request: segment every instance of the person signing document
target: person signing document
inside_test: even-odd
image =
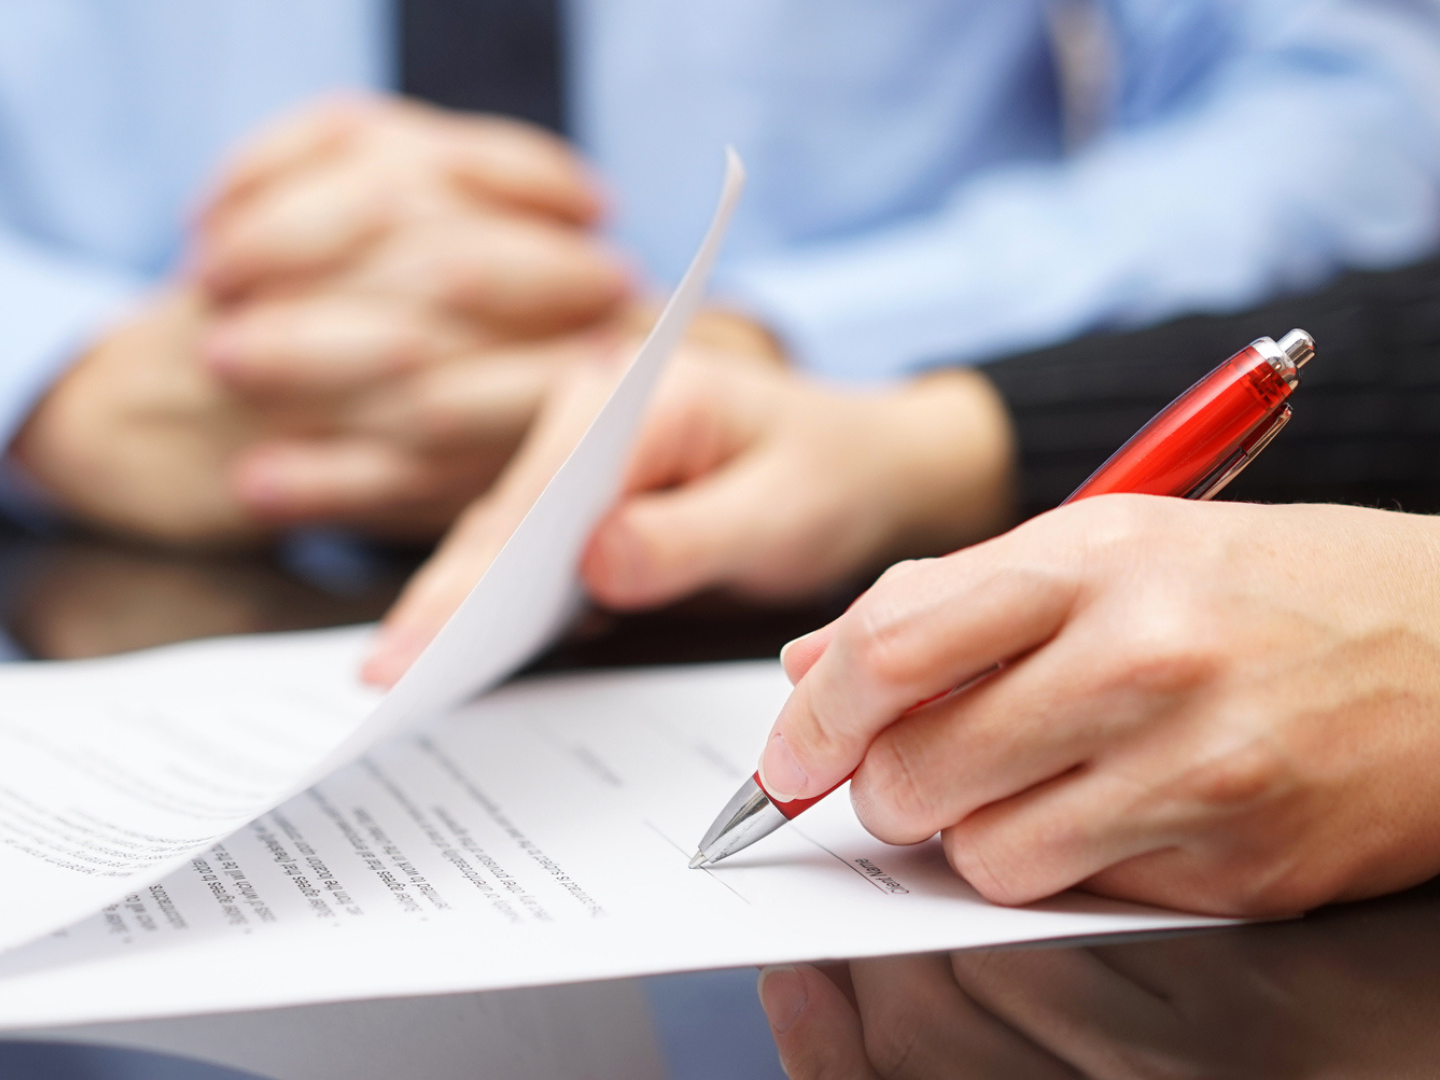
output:
[[[1018,905],[1078,886],[1110,896],[1217,914],[1278,914],[1401,888],[1440,872],[1440,786],[1430,781],[1440,757],[1440,734],[1428,720],[1440,702],[1440,528],[1432,517],[1334,505],[1265,506],[1109,495],[1058,508],[974,547],[894,565],[839,620],[790,645],[782,659],[796,687],[763,751],[761,774],[776,797],[816,796],[853,772],[851,795],[863,824],[883,840],[912,844],[939,833],[953,868],[990,900]],[[775,367],[711,362],[692,347],[670,373],[636,446],[626,492],[594,532],[582,566],[591,596],[611,608],[642,608],[715,586],[768,600],[806,596],[882,562],[952,549],[1004,529],[1024,477],[1026,408],[1004,367],[944,372],[885,391],[841,392]],[[568,432],[606,382],[597,374],[558,397],[494,494],[465,518],[393,610],[368,670],[373,681],[392,681],[471,584],[570,442]],[[1003,661],[1004,671],[968,692],[909,710]]]

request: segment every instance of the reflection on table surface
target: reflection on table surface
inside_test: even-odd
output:
[[[1322,911],[1296,921],[1085,947],[1026,947],[859,961],[825,968],[839,988],[824,1032],[830,1054],[850,1064],[832,1075],[845,1077],[1044,1078],[1220,1077],[1283,1080],[1290,1078],[1429,1077],[1440,1074],[1440,983],[1434,959],[1440,955],[1440,889],[1430,886],[1384,900]]]
[[[839,1071],[814,1074],[841,1077],[1266,1077],[1395,1077],[1440,1075],[1440,888],[1430,885],[1390,899],[1320,911],[1302,920],[1163,938],[1093,945],[1016,948],[864,961],[825,967],[835,986],[823,1034]],[[18,654],[52,659],[96,656],[211,635],[310,628],[376,619],[392,600],[415,559],[320,540],[270,556],[179,555],[79,538],[0,537],[0,622]],[[546,668],[773,656],[781,643],[835,615],[843,605],[842,597],[803,609],[761,612],[710,598],[644,617],[587,616],[569,637],[535,666]],[[676,1077],[742,1076],[726,1048],[733,1011],[686,1018],[686,1036],[704,1051],[671,1050]],[[674,976],[677,999],[699,976]]]
[[[419,553],[375,550],[338,537],[312,536],[268,554],[179,553],[82,537],[41,540],[0,531],[0,623],[17,658],[68,659],[101,656],[209,636],[310,629],[367,622],[381,617],[420,558]],[[773,657],[787,641],[839,615],[853,592],[798,608],[759,610],[712,596],[698,598],[659,613],[619,617],[596,611],[585,613],[562,642],[532,665],[532,670]]]
[[[0,622],[17,654],[42,659],[76,659],[118,653],[202,637],[269,631],[300,630],[378,619],[403,582],[403,568],[358,549],[350,551],[341,543],[294,548],[288,567],[282,555],[187,554],[76,537],[47,540],[0,534]]]

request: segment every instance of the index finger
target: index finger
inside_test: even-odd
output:
[[[306,107],[266,129],[248,143],[229,161],[216,188],[200,211],[199,219],[202,226],[212,226],[257,190],[328,155],[345,144],[365,117],[375,111],[378,104],[357,95],[337,97]]]
[[[563,140],[531,125],[495,116],[453,116],[434,111],[439,136],[437,146],[456,186],[472,194],[583,226],[595,224],[604,208],[598,180]]]
[[[1055,635],[1070,615],[1079,591],[1079,576],[1072,571],[1062,536],[1042,518],[995,539],[939,559],[912,561],[895,565],[829,629],[830,642],[797,683],[774,726],[762,756],[760,772],[767,793],[781,801],[814,798],[835,787],[858,766],[873,739],[910,708],[968,682],[1002,662],[1027,653]]]
[[[192,258],[197,277],[218,298],[230,298],[269,278],[298,278],[337,266],[380,235],[395,215],[393,195],[372,173],[353,169],[340,159],[321,163],[285,183],[262,188],[213,221],[198,240]]]

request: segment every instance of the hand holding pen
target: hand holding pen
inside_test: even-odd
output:
[[[783,663],[796,686],[765,746],[761,774],[777,806],[822,796],[853,773],[852,798],[865,827],[889,843],[914,843],[940,832],[951,864],[985,897],[1003,903],[1026,903],[1080,884],[1102,893],[1213,913],[1287,912],[1416,880],[1440,858],[1440,844],[1411,834],[1404,846],[1366,832],[1368,822],[1393,819],[1431,828],[1437,822],[1406,813],[1405,791],[1435,788],[1414,772],[1439,756],[1405,717],[1385,752],[1358,753],[1370,729],[1390,731],[1373,687],[1403,683],[1406,662],[1367,645],[1379,625],[1431,626],[1437,615],[1402,584],[1379,595],[1358,567],[1391,566],[1387,550],[1426,550],[1437,529],[1428,519],[1336,507],[1200,506],[1177,499],[1119,496],[1075,502],[997,538],[945,558],[900,564],[837,621],[787,648]],[[1152,466],[1165,465],[1164,440],[1144,440],[1170,421],[1192,448],[1198,433],[1228,433],[1240,443],[1225,453],[1171,455],[1166,468],[1135,471],[1136,458],[1118,454],[1081,493],[1118,475],[1174,483],[1184,493],[1210,493],[1283,422],[1284,392],[1252,411],[1249,424],[1233,425],[1234,386],[1275,389],[1258,365],[1275,346],[1243,352],[1136,436]],[[1386,582],[1425,578],[1424,567],[1397,566]],[[946,692],[1003,664],[1006,668],[962,694]],[[1288,391],[1295,372],[1282,363],[1275,370]]]

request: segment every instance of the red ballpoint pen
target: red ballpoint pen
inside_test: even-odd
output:
[[[1309,334],[1297,328],[1277,342],[1263,337],[1223,362],[1153,418],[1064,501],[1071,502],[1096,495],[1121,492],[1175,496],[1199,500],[1210,499],[1239,474],[1277,435],[1293,415],[1286,401],[1299,384],[1299,370],[1314,357],[1315,345]],[[704,836],[690,868],[709,866],[747,847],[785,824],[844,784],[813,798],[781,802],[768,796],[757,772],[738,790]]]

